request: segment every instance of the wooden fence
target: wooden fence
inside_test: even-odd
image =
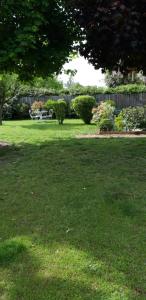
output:
[[[98,94],[94,95],[96,99],[97,103],[108,99],[114,100],[118,109],[121,109],[125,107],[134,106],[142,106],[146,105],[146,93],[136,93],[132,94]],[[63,99],[67,101],[67,102],[71,102],[72,99],[76,97],[74,96],[68,95],[54,96],[40,95],[38,96],[26,96],[21,98],[20,101],[22,103],[27,103],[31,105],[32,105],[33,102],[37,100],[46,102],[49,99],[55,99],[53,100]]]

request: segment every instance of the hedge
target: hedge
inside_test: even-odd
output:
[[[128,94],[141,93],[145,93],[146,91],[146,85],[140,84],[127,84],[129,85],[124,85],[118,86],[114,88],[100,87],[95,87],[89,86],[85,87],[81,87],[77,89],[68,89],[70,90],[65,89],[62,91],[60,91],[66,93],[64,94],[75,95],[81,95],[86,94],[90,95],[103,94]]]
[[[64,89],[59,91],[43,89],[39,89],[35,88],[31,89],[23,89],[19,95],[19,97],[32,96],[46,95],[49,96],[55,96],[60,95],[58,96],[69,95],[75,96],[82,95],[86,95],[109,94],[129,94],[142,93],[146,93],[146,85],[142,84],[127,84],[129,85],[124,85],[118,86],[114,88],[101,87],[91,86],[82,87],[76,88],[72,88],[68,89],[64,88]]]

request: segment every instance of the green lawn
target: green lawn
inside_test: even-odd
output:
[[[67,121],[64,126],[58,126],[55,121],[44,122],[30,121],[5,122],[0,131],[0,140],[12,142],[10,149],[0,149],[0,300],[115,300],[146,299],[146,139],[140,139],[87,139],[79,140],[75,139],[76,134],[96,132],[95,126],[84,126],[80,120]]]

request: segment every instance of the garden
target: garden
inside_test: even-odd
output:
[[[65,101],[63,97],[57,100],[49,99],[45,101],[35,100],[31,106],[14,99],[8,103],[3,104],[3,125],[0,130],[0,183],[1,188],[0,199],[0,298],[8,300],[15,299],[31,300],[62,299],[82,300],[86,299],[137,300],[142,300],[146,298],[145,277],[145,229],[146,225],[145,202],[145,180],[146,106],[127,107],[119,110],[113,100],[105,100],[97,103],[94,95],[75,95],[70,102]],[[126,137],[115,139],[105,139],[105,137]],[[11,113],[11,118],[7,117]],[[137,141],[136,137],[141,137]]]
[[[90,1],[76,0],[32,0],[27,1],[5,0],[0,4],[0,300],[146,300],[146,76],[146,7],[145,0],[110,1],[94,0]],[[106,87],[82,86],[80,81],[74,81],[74,76],[78,75],[76,69],[66,69],[74,59],[83,57],[88,66],[92,63],[93,71],[100,70],[96,74],[104,73]],[[79,73],[91,79],[90,71],[85,71],[84,64],[81,63]],[[68,76],[68,82],[61,82],[59,78],[63,74]]]
[[[31,109],[31,113],[30,115],[32,119],[45,119],[50,118],[57,119],[59,124],[62,125],[66,116],[70,116],[73,115],[75,119],[79,118],[83,120],[84,124],[96,124],[97,128],[97,135],[110,134],[123,135],[137,135],[146,134],[146,106],[127,107],[120,110],[118,110],[114,101],[112,100],[107,100],[97,103],[95,97],[88,95],[82,95],[75,97],[72,101],[67,103],[64,99],[56,100],[49,99],[45,103],[41,101],[36,101],[32,104]]]

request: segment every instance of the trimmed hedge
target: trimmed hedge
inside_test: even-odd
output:
[[[105,94],[127,94],[142,93],[146,93],[146,85],[142,84],[127,84],[129,85],[124,85],[118,86],[114,88],[100,87],[89,86],[85,87],[81,87],[77,89],[65,89],[59,92],[63,95],[63,94],[74,95],[84,95],[86,94],[90,95]]]
[[[93,113],[92,115],[92,110],[96,103],[96,101],[94,97],[87,95],[83,95],[85,96],[79,96],[72,100],[72,106],[78,116],[83,120],[85,124],[90,124],[90,123],[92,119]]]
[[[61,100],[56,100],[58,101],[54,102],[54,106],[55,114],[59,124],[62,125],[63,125],[63,122],[65,118],[67,105],[65,101],[63,99],[59,99]]]
[[[47,95],[48,97],[51,96],[55,96],[59,95],[63,97],[63,95],[70,95],[74,96],[83,95],[88,95],[107,94],[129,94],[142,93],[146,93],[146,85],[142,84],[127,84],[129,85],[124,85],[118,86],[114,88],[101,87],[91,86],[82,87],[66,89],[63,89],[59,91],[58,90],[56,91],[52,89],[49,90],[45,89],[39,89],[35,88],[29,89],[31,88],[22,89],[22,90],[19,95],[19,97],[32,96]]]

